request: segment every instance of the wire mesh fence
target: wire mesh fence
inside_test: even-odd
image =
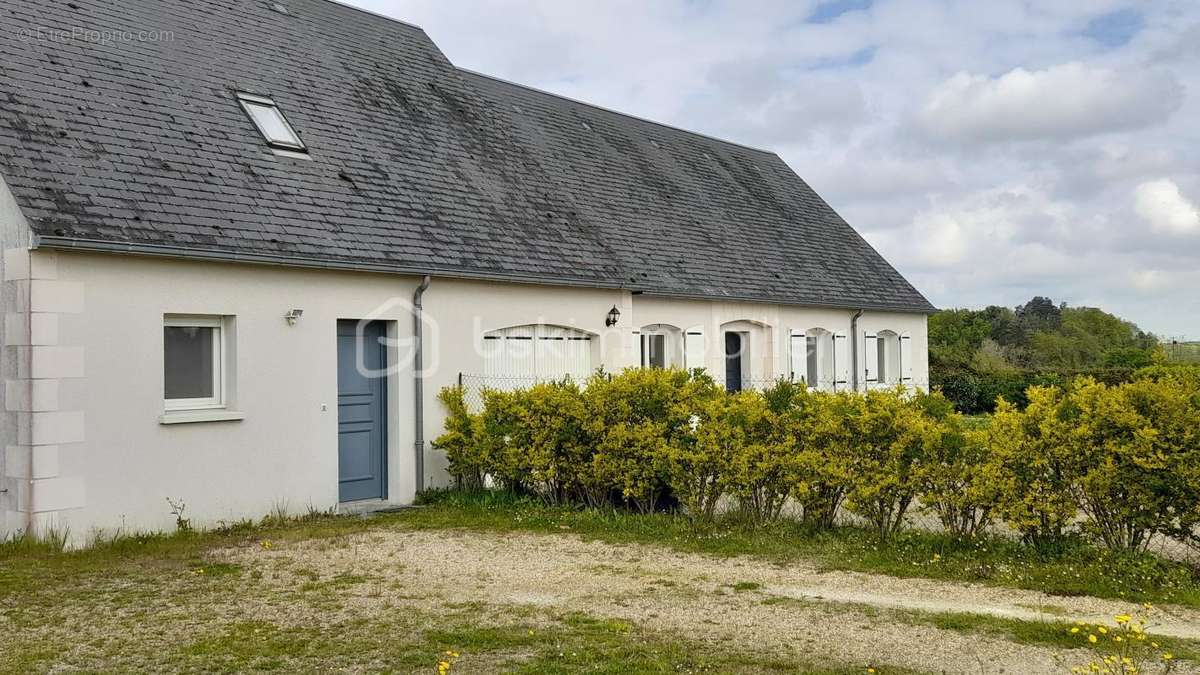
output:
[[[586,384],[587,377],[565,375],[555,376],[477,374],[459,373],[458,384],[464,389],[464,397],[469,409],[476,412],[482,409],[484,398],[483,394],[485,390],[512,391],[528,388],[537,384],[572,380],[582,385]],[[864,386],[870,389],[888,389],[899,386],[928,390],[928,379],[907,379],[902,382],[881,382],[867,381]],[[738,390],[764,391],[787,377],[742,378]],[[819,380],[806,382],[810,388],[828,392],[848,390],[852,385],[844,380]],[[713,377],[715,384],[726,389],[727,383],[723,377]]]
[[[484,406],[484,392],[489,390],[498,391],[514,391],[531,387],[537,384],[550,382],[561,381],[568,378],[564,376],[559,378],[549,377],[510,375],[512,376],[483,375],[460,373],[458,377],[458,385],[462,388],[466,405],[473,412],[479,412]]]

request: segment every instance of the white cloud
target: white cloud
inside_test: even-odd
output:
[[[1106,132],[1135,129],[1164,121],[1181,106],[1183,98],[1182,86],[1166,71],[1121,71],[1087,65],[1075,61],[1036,71],[1018,67],[997,78],[960,72],[933,89],[919,116],[920,122],[931,136],[958,140],[987,142],[1013,140],[1080,138]]]
[[[1160,270],[1151,269],[1149,270],[1138,270],[1130,273],[1130,282],[1136,290],[1146,293],[1155,293],[1170,287],[1170,275]]]
[[[824,25],[804,23],[819,0],[754,0],[754,12],[735,0],[459,0],[348,0],[420,25],[461,66],[694,130],[773,149],[938,306],[1016,305],[1036,294],[1104,307],[1159,333],[1200,337],[1200,295],[1195,294],[1200,236],[1165,236],[1194,229],[1193,210],[1200,201],[1200,137],[1194,120],[1200,119],[1200,3],[1189,0],[1046,0],[1042,2],[946,2],[942,0],[883,0]],[[1092,18],[1133,5],[1143,18],[1141,31],[1120,48],[1107,48],[1082,34]],[[1138,209],[1137,186],[1170,177],[1181,195],[1157,196]]]
[[[1156,230],[1176,234],[1189,234],[1200,232],[1200,209],[1183,195],[1175,182],[1169,179],[1160,179],[1140,183],[1134,191],[1135,212]]]

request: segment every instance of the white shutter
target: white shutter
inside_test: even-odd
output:
[[[802,332],[793,331],[790,337],[790,379],[796,382],[807,382],[807,340],[806,335]]]
[[[565,344],[566,373],[577,382],[581,383],[591,376],[591,338],[577,335],[568,335]]]
[[[568,376],[580,381],[591,375],[591,338],[579,331],[553,326],[524,325],[501,329],[488,333],[483,340],[484,374],[490,379],[489,386],[499,389],[511,389],[527,387],[539,381],[560,380]]]
[[[685,369],[689,370],[706,367],[705,359],[706,353],[705,337],[702,331],[698,329],[693,329],[686,332],[684,336],[684,365]]]
[[[505,357],[501,377],[506,378],[507,388],[512,389],[519,388],[531,385],[537,374],[536,337],[532,326],[523,326],[507,329],[505,337]]]
[[[906,386],[912,385],[913,377],[913,367],[912,344],[911,336],[908,334],[902,334],[899,339],[900,345],[900,368],[901,382]]]
[[[834,346],[834,373],[835,377],[834,390],[846,389],[849,385],[850,364],[849,349],[847,335],[843,333],[836,333],[833,340]]]
[[[538,380],[558,379],[563,371],[562,356],[562,340],[561,331],[555,327],[545,326],[539,326],[535,333],[534,347],[535,357],[534,374]]]
[[[877,372],[879,360],[879,343],[878,336],[874,334],[864,334],[863,365],[862,372],[865,385],[863,389],[869,389],[874,388],[881,379],[881,374]]]

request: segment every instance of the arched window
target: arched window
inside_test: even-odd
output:
[[[593,373],[593,337],[590,333],[567,327],[538,324],[528,324],[489,331],[482,336],[482,354],[484,361],[484,375],[493,380],[496,388],[523,387],[536,382],[562,379],[568,377],[581,382]]]
[[[661,368],[682,367],[684,360],[684,338],[683,331],[677,327],[666,324],[651,324],[641,327],[640,332],[640,362],[642,367]]]
[[[806,375],[809,388],[824,391],[833,391],[836,381],[835,364],[834,333],[822,328],[812,328],[805,332],[806,354]]]
[[[726,390],[732,392],[768,386],[774,377],[771,355],[774,354],[774,334],[770,325],[754,319],[739,319],[721,324],[719,332],[714,341],[713,348],[723,354],[724,366],[714,374],[715,378],[722,376]]]
[[[901,350],[900,335],[890,330],[884,330],[877,333],[877,356],[876,371],[878,384],[890,386],[897,384],[901,381]]]

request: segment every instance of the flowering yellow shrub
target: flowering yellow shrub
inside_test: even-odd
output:
[[[1061,538],[1077,524],[1077,517],[1082,511],[1084,532],[1113,550],[1138,552],[1146,549],[1156,534],[1191,539],[1200,519],[1200,392],[1185,378],[1161,377],[1108,387],[1084,377],[1066,389],[1033,387],[1028,391],[1029,405],[1023,412],[1002,401],[985,436],[994,460],[986,472],[1000,489],[999,514],[1033,543],[1047,543]]]
[[[758,442],[753,432],[761,423],[761,419],[768,411],[762,399],[752,394],[713,397],[703,401],[697,406],[684,434],[668,448],[669,485],[688,515],[711,519],[720,500],[744,479],[748,469],[746,455],[762,453],[747,449]]]
[[[447,410],[446,431],[437,440],[461,486],[481,487],[487,478],[510,489],[538,495],[549,502],[631,506],[645,513],[678,504],[691,517],[712,517],[722,497],[733,499],[756,524],[778,519],[789,501],[799,506],[804,520],[815,527],[830,527],[843,506],[869,522],[880,537],[894,535],[917,500],[936,514],[947,531],[964,537],[981,533],[994,519],[1005,521],[1034,545],[1052,544],[1080,531],[1116,551],[1143,552],[1156,535],[1195,540],[1200,520],[1200,389],[1194,380],[1166,373],[1111,387],[1082,378],[1068,388],[1030,387],[1024,411],[1001,400],[989,423],[972,423],[957,414],[940,394],[903,391],[815,393],[800,383],[782,381],[763,392],[727,394],[701,371],[630,369],[616,375],[596,374],[583,387],[572,382],[545,383],[515,392],[484,391],[484,410],[474,415],[464,406],[461,388],[440,393]]]
[[[1155,535],[1191,537],[1200,520],[1200,475],[1196,468],[1200,461],[1200,406],[1195,388],[1183,379],[1165,378],[1156,380],[1146,379],[1111,387],[1086,379],[1075,382],[1068,393],[1066,409],[1062,417],[1074,463],[1073,492],[1087,520],[1086,531],[1110,549],[1138,552],[1146,550]]]
[[[922,502],[926,508],[934,512],[947,532],[962,537],[972,537],[983,533],[992,523],[996,507],[1000,499],[1000,489],[988,468],[992,463],[991,448],[987,441],[986,423],[969,422],[956,412],[944,397],[924,396],[922,403],[925,411],[936,423],[929,440],[922,475]]]
[[[899,391],[870,391],[858,399],[857,409],[844,420],[850,428],[855,441],[850,447],[848,473],[851,479],[846,495],[847,508],[867,520],[880,537],[887,538],[902,528],[907,512],[922,488],[922,472],[928,449],[934,441],[938,426],[924,411],[917,398],[905,396]]]
[[[1051,387],[1032,387],[1027,390],[1029,404],[1023,412],[1001,399],[986,433],[987,443],[991,449],[992,463],[985,468],[989,477],[999,488],[998,514],[1021,534],[1027,542],[1037,545],[1050,544],[1062,539],[1072,526],[1078,512],[1078,505],[1072,490],[1073,465],[1080,460],[1070,450],[1067,440],[1068,428],[1061,416],[1066,394],[1061,390]]]
[[[462,386],[444,388],[438,395],[439,400],[445,407],[447,413],[444,424],[445,432],[433,442],[434,447],[445,452],[448,460],[450,473],[456,480],[460,489],[478,489],[484,487],[483,479],[487,463],[481,453],[476,430],[478,418],[470,413],[467,408]]]
[[[794,498],[802,509],[802,518],[806,525],[819,529],[827,529],[833,526],[838,512],[854,479],[851,458],[858,440],[853,426],[846,421],[863,410],[859,396],[849,392],[829,393],[806,392],[803,396],[794,397],[788,410],[792,432],[795,436],[796,464]]]
[[[704,374],[674,369],[628,369],[612,377],[601,374],[590,379],[583,395],[588,432],[593,444],[593,470],[598,480],[609,485],[642,512],[654,511],[669,491],[671,476],[670,454],[672,449],[688,444],[694,417],[705,402],[724,395],[711,379]]]

